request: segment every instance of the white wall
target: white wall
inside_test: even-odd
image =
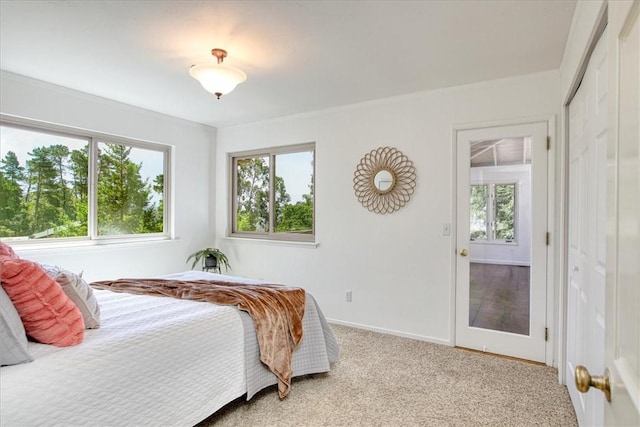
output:
[[[558,96],[561,81],[557,70],[536,74],[391,98],[379,101],[248,125],[218,129],[216,172],[216,232],[219,246],[228,253],[234,274],[305,287],[320,303],[327,317],[339,321],[416,337],[436,342],[451,343],[452,332],[453,236],[442,236],[443,224],[455,222],[452,210],[453,186],[453,126],[457,125],[536,117],[550,118],[559,113]],[[228,186],[227,153],[255,148],[300,143],[316,140],[316,222],[318,247],[225,238],[228,227]],[[416,191],[406,207],[391,215],[371,214],[356,201],[352,182],[354,169],[362,157],[371,150],[381,146],[393,146],[405,153],[414,163],[418,177]],[[353,290],[353,302],[345,303],[345,290]]]
[[[174,217],[176,240],[133,244],[47,249],[24,249],[16,246],[16,252],[22,257],[46,263],[59,265],[74,271],[83,271],[87,279],[96,280],[129,276],[145,276],[176,272],[189,269],[185,261],[189,253],[213,243],[214,214],[213,209],[213,175],[210,170],[210,164],[215,160],[215,147],[216,129],[78,92],[2,71],[0,75],[0,113],[149,141],[172,145],[174,149],[175,172]]]
[[[516,216],[516,238],[513,243],[499,244],[482,241],[476,241],[470,242],[469,253],[471,262],[526,266],[530,266],[531,258],[531,179],[530,175],[531,165],[511,165],[507,166],[477,167],[470,168],[470,178],[471,184],[491,183],[517,183],[516,198],[517,207]]]

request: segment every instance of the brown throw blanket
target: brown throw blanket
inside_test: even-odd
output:
[[[305,293],[304,289],[273,285],[251,285],[212,280],[190,280],[186,281],[162,279],[119,279],[114,281],[102,281],[90,283],[94,288],[135,294],[165,296],[183,299],[208,302],[221,305],[236,305],[241,310],[248,312],[255,324],[260,353],[260,359],[277,376],[279,396],[283,398],[288,395],[291,384],[292,369],[291,365],[292,353],[301,341],[303,334],[302,320],[305,308]]]

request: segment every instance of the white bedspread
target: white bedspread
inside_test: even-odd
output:
[[[161,297],[134,295],[94,289],[101,308],[101,328],[85,331],[85,341],[78,346],[63,348],[29,342],[29,351],[36,361],[26,364],[2,367],[0,371],[0,427],[47,426],[159,426],[191,426],[206,418],[226,404],[245,394],[248,400],[258,391],[277,382],[276,377],[260,362],[258,346],[253,320],[235,307]],[[293,375],[298,376],[329,371],[339,354],[337,342],[314,298],[308,294],[304,319],[304,336],[292,359]],[[214,279],[253,284],[265,283],[261,281],[190,271],[161,278],[187,280]]]
[[[339,356],[339,348],[332,331],[317,303],[312,295],[307,292],[305,312],[303,319],[304,336],[292,356],[292,368],[294,377],[317,373],[328,372]],[[266,387],[277,383],[277,378],[260,360],[259,348],[253,319],[245,312],[240,311],[245,330],[245,349],[247,400],[251,399],[256,393]],[[167,279],[192,280],[213,279],[246,284],[264,284],[264,281],[222,275],[199,271],[189,271],[161,277]]]
[[[3,427],[36,425],[59,426],[89,425],[94,426],[187,426],[195,424],[246,392],[243,325],[239,312],[235,308],[197,302],[96,290],[102,313],[101,329],[86,330],[85,341],[79,346],[64,348],[30,342],[29,352],[35,357],[35,362],[0,368],[0,423]],[[141,401],[154,402],[153,405],[140,405]]]

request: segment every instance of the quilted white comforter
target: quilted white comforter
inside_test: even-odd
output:
[[[95,290],[102,312],[101,329],[86,330],[85,340],[79,346],[64,348],[30,342],[29,351],[35,359],[32,363],[3,367],[0,371],[0,422],[1,426],[60,425],[103,425],[116,426],[153,425],[157,426],[192,425],[246,392],[242,319],[235,308],[175,299],[124,294]]]
[[[228,403],[245,394],[250,398],[256,391],[275,382],[275,377],[258,360],[257,341],[248,316],[233,307],[169,298],[126,294],[95,290],[101,309],[101,328],[85,331],[85,341],[78,346],[62,348],[29,342],[29,351],[35,360],[31,363],[2,367],[0,371],[0,423],[2,427],[39,425],[56,426],[188,426],[196,424]],[[294,376],[327,371],[338,356],[338,348],[330,329],[312,297],[309,296],[304,320],[305,336],[293,359]],[[191,272],[165,278],[198,279],[210,273]]]

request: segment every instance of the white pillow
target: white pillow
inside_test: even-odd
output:
[[[73,301],[80,310],[85,321],[85,328],[90,329],[95,329],[100,327],[100,308],[91,288],[88,284],[81,276],[68,271],[64,271],[54,278],[62,287],[67,296]]]
[[[71,299],[81,312],[83,317],[86,329],[97,329],[100,325],[100,307],[93,293],[93,290],[81,276],[55,266],[45,265],[41,265],[45,272],[60,284],[65,294]]]
[[[33,361],[32,357],[27,350],[28,346],[27,339],[24,327],[18,313],[10,299],[1,286],[0,289],[0,366],[11,365]]]

